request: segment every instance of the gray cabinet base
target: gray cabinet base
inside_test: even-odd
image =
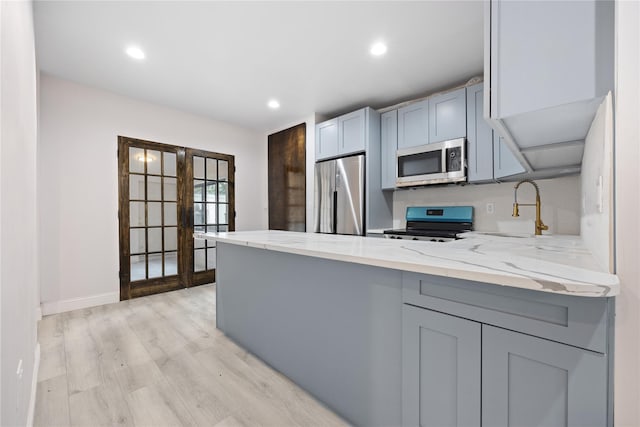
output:
[[[234,245],[219,242],[217,246],[217,326],[229,337],[304,388],[348,421],[356,425],[401,425],[401,385],[402,311],[401,272],[393,270]]]

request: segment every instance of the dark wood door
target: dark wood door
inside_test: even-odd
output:
[[[268,136],[268,169],[269,229],[293,231],[306,231],[306,124],[304,123]]]
[[[184,269],[189,272],[188,282],[195,285],[215,282],[216,255],[215,242],[192,238],[194,232],[223,232],[235,230],[235,221],[234,156],[192,149],[186,149],[186,168],[185,173],[187,185],[185,199],[189,201],[186,216],[184,249],[185,247]]]
[[[199,215],[206,214],[209,205],[222,213],[234,213],[233,180],[233,156],[194,150],[181,147],[119,136],[118,144],[119,174],[120,300],[123,300],[215,281],[215,249],[213,249],[213,266],[207,256],[211,251],[201,239],[196,244],[192,238],[194,230],[222,231],[234,229],[234,220],[217,221],[201,221]],[[207,173],[206,166],[212,162],[223,170],[226,164],[227,172],[216,172],[215,179],[209,180],[210,175],[200,177],[200,173]],[[215,202],[206,194],[207,186],[215,187]],[[200,193],[193,190],[202,183],[202,188],[198,187]],[[195,173],[198,178],[194,178],[194,160],[196,164]],[[199,167],[202,159],[203,168]]]

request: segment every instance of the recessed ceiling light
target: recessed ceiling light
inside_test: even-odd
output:
[[[272,109],[277,109],[280,107],[280,103],[276,100],[274,99],[272,99],[268,101],[268,107]]]
[[[376,42],[371,46],[370,50],[370,54],[374,56],[379,56],[384,55],[387,51],[387,45],[382,42]]]
[[[139,47],[135,46],[129,46],[126,50],[127,55],[134,59],[141,60],[145,58],[145,54]]]

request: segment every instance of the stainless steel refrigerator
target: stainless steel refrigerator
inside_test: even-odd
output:
[[[315,232],[357,235],[364,235],[365,185],[365,156],[364,154],[315,163],[315,214],[314,218],[315,224]]]

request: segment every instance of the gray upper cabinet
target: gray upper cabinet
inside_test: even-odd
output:
[[[604,355],[559,343],[482,324],[482,425],[496,427],[521,426],[594,427],[608,426],[607,405],[607,359]]]
[[[510,177],[519,176],[525,172],[525,170],[501,138],[490,127],[484,117],[483,110],[484,93],[483,88],[485,84],[481,83],[467,88],[467,110],[468,182],[486,182]]]
[[[466,92],[467,112],[467,146],[468,182],[475,182],[492,181],[494,177],[493,131],[484,118],[483,109],[483,83],[468,87]]]
[[[316,125],[315,151],[316,155],[316,160],[332,157],[338,155],[338,118],[329,120]]]
[[[381,188],[384,190],[395,189],[396,183],[396,153],[398,146],[398,110],[392,110],[381,114]]]
[[[496,180],[524,173],[525,169],[515,157],[512,151],[508,148],[503,139],[503,138],[494,133],[493,144],[493,158],[494,176]]]
[[[398,149],[407,148],[422,145],[429,143],[429,100],[423,100],[398,109]]]
[[[466,121],[466,90],[464,87],[453,91],[433,96],[428,99],[429,107],[429,143],[434,143],[467,136]]]
[[[493,128],[504,138],[504,142],[514,153],[527,172],[536,172],[537,177],[554,176],[554,171],[580,170],[581,156],[575,156],[575,140],[583,143],[602,98],[614,87],[614,2],[590,0],[580,1],[514,1],[490,0],[485,2],[485,112]],[[536,152],[547,150],[550,144],[560,144],[555,156],[539,156]],[[561,153],[565,147],[570,153]],[[557,159],[565,159],[560,165]],[[550,157],[554,162],[546,162]]]
[[[403,305],[403,347],[402,352],[403,386],[402,399],[403,403],[402,426],[434,427],[480,426],[481,410],[481,323],[475,322],[408,305]]]
[[[338,154],[342,155],[365,151],[366,147],[366,136],[365,125],[366,121],[365,114],[365,109],[361,109],[338,117],[338,139],[339,143]]]
[[[366,151],[367,140],[368,136],[367,131],[367,112],[368,108],[364,108],[318,124],[316,126],[316,161],[349,154]]]

